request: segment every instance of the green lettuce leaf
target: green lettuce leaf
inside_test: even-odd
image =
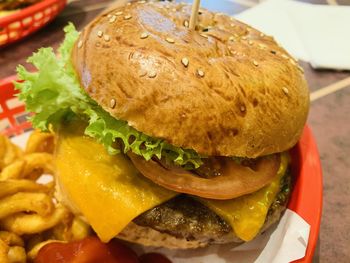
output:
[[[64,28],[66,34],[65,39],[59,49],[59,56],[56,56],[52,48],[41,48],[28,59],[28,62],[33,64],[37,68],[37,72],[29,72],[21,65],[17,67],[18,78],[24,82],[15,83],[16,88],[20,90],[19,99],[25,102],[27,110],[35,113],[31,120],[34,127],[47,132],[52,125],[54,131],[62,122],[73,117],[85,120],[88,124],[85,130],[85,134],[94,138],[104,145],[110,154],[118,154],[120,150],[115,142],[118,140],[122,140],[124,148],[124,153],[130,151],[143,157],[148,160],[155,156],[159,158],[163,158],[190,169],[199,167],[202,163],[200,155],[193,150],[173,146],[161,139],[153,138],[142,133],[129,126],[126,121],[119,120],[113,117],[88,96],[82,88],[81,88],[70,61],[70,56],[73,46],[79,35],[72,23]]]

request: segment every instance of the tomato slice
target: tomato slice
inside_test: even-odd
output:
[[[205,198],[222,200],[231,199],[254,192],[271,183],[277,173],[280,162],[280,155],[278,154],[260,158],[253,161],[253,165],[245,166],[237,163],[230,158],[224,158],[220,159],[221,165],[219,172],[219,176],[212,178],[204,178],[180,167],[166,167],[153,160],[146,161],[144,158],[129,152],[128,155],[137,169],[146,177],[165,188],[178,192],[197,196]]]
[[[82,240],[68,243],[50,243],[41,248],[34,262],[37,263],[91,263],[140,263],[135,252],[117,240],[113,240],[107,244],[102,242],[96,237],[89,237]]]

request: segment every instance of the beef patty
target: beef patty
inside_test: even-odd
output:
[[[196,240],[210,243],[215,240],[215,243],[242,242],[234,233],[230,225],[222,218],[205,206],[187,195],[180,195],[144,213],[133,220],[137,225],[151,228],[160,232],[169,234],[178,238],[183,238],[189,241]],[[291,185],[291,178],[289,170],[281,181],[281,189],[270,208],[266,219],[261,231],[262,232],[272,224],[278,220],[285,209],[289,198]]]

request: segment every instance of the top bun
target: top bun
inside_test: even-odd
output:
[[[73,64],[83,87],[91,97],[115,118],[127,121],[130,126],[148,135],[164,139],[171,144],[185,148],[191,148],[201,154],[212,156],[233,156],[254,158],[260,156],[284,151],[295,145],[300,136],[306,121],[309,105],[309,92],[301,69],[293,58],[270,37],[224,14],[200,10],[198,25],[196,31],[187,28],[192,6],[165,2],[150,2],[140,1],[111,9],[98,17],[85,28],[75,46],[72,54]]]

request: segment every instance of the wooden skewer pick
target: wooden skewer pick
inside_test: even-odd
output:
[[[197,22],[198,18],[198,14],[200,5],[200,0],[193,0],[192,9],[192,11],[190,20],[189,29],[195,29]]]

